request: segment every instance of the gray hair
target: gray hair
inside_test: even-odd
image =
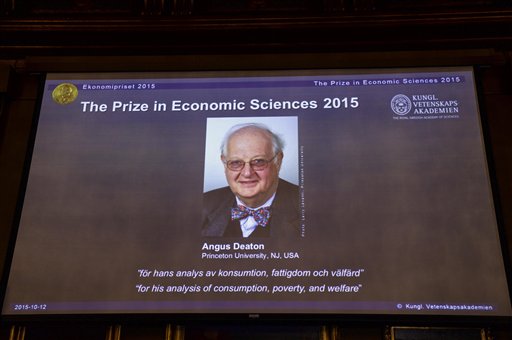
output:
[[[241,123],[243,124],[238,124],[231,127],[226,133],[221,143],[220,149],[221,155],[226,156],[227,152],[227,145],[231,137],[237,132],[245,128],[254,128],[265,132],[270,135],[274,154],[277,154],[283,151],[285,144],[284,140],[277,134],[271,131],[266,125],[259,123]]]

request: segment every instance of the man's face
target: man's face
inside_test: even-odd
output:
[[[278,154],[274,160],[270,162],[266,168],[256,171],[252,169],[248,162],[255,159],[260,159],[271,160],[274,156],[270,135],[264,131],[251,127],[243,128],[232,135],[227,144],[227,154],[221,158],[224,162],[236,160],[247,162],[240,171],[236,171],[230,170],[225,164],[225,174],[229,185],[234,194],[242,200],[247,206],[255,208],[265,203],[277,190],[279,169],[281,165],[282,153]]]

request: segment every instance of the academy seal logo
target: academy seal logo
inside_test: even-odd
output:
[[[403,115],[407,115],[410,111],[412,107],[412,105],[411,101],[407,96],[402,94],[398,94],[393,97],[391,101],[391,108],[394,113],[401,116]]]
[[[76,86],[70,83],[61,83],[53,90],[52,95],[53,100],[57,103],[62,105],[66,105],[71,103],[77,98],[78,94],[78,90]]]

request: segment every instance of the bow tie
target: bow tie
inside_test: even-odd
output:
[[[243,219],[249,216],[253,216],[254,220],[261,226],[265,227],[268,223],[270,218],[271,213],[270,211],[270,207],[265,207],[255,210],[246,207],[242,205],[238,205],[238,206],[231,209],[231,220],[238,220]]]

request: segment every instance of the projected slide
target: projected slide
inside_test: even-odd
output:
[[[195,314],[417,314],[505,316],[512,313],[503,262],[472,70],[467,68],[387,70],[310,70],[285,72],[138,73],[98,74],[49,74],[44,87],[15,248],[3,310],[3,315],[30,314],[172,313]]]

